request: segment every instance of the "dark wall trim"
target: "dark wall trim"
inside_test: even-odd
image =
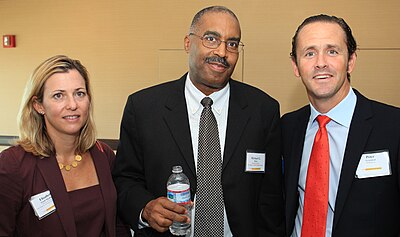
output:
[[[103,142],[110,146],[113,150],[117,150],[119,142],[119,140],[117,139],[98,139],[98,140]]]
[[[0,146],[10,146],[14,145],[15,140],[18,139],[18,136],[8,136],[0,135]],[[117,139],[98,139],[98,140],[103,142],[110,146],[113,150],[116,150],[118,146],[119,140]]]
[[[0,135],[0,146],[10,146],[15,144],[13,143],[17,138],[18,140],[18,136],[4,136]]]

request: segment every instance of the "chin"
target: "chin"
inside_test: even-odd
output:
[[[330,91],[325,91],[327,92],[320,92],[314,93],[315,97],[319,99],[326,99],[331,98],[334,94],[334,93]]]

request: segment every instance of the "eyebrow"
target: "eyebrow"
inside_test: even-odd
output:
[[[342,48],[338,46],[340,45],[332,44],[328,44],[323,46],[325,47],[326,46],[326,48],[329,48],[327,49],[331,48],[340,49]],[[303,52],[310,50],[314,50],[318,48],[314,45],[310,46],[307,47],[302,49]]]
[[[52,93],[61,92],[65,92],[68,90],[61,89],[57,89],[53,91],[52,92]],[[75,89],[74,90],[74,91],[85,90],[87,89],[84,87],[80,87]]]
[[[203,36],[208,35],[212,35],[216,36],[221,37],[221,34],[215,31],[207,31],[205,32],[204,32]]]
[[[334,44],[329,44],[328,43],[327,48],[334,48],[339,50],[343,49],[338,45]]]
[[[215,31],[206,31],[205,33],[204,31],[203,37],[207,35],[211,35],[221,38],[221,34]],[[232,41],[230,40],[236,41],[240,41],[240,38],[238,37],[231,37],[226,40]]]
[[[50,92],[53,93],[65,92],[67,90],[57,89],[52,91]]]

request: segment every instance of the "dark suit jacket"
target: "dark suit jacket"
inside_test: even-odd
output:
[[[400,109],[367,99],[355,90],[357,101],[347,140],[335,205],[332,236],[343,237],[356,237],[383,236],[388,237],[400,235],[400,178],[399,174],[400,150]],[[310,106],[305,106],[299,110],[283,115],[282,122],[283,152],[285,168],[286,222],[286,231],[289,236],[293,232],[294,222],[299,204],[298,183],[300,166],[306,129],[310,114]],[[387,176],[359,179],[355,177],[356,170],[363,152],[385,150],[389,151],[392,175]]]
[[[234,236],[281,236],[283,232],[283,202],[281,186],[281,176],[279,103],[258,89],[230,79],[230,96],[225,150],[223,156],[223,166],[222,181],[225,205],[229,224]],[[118,195],[118,207],[121,213],[121,217],[135,230],[135,234],[142,235],[162,236],[149,227],[142,230],[137,229],[140,212],[149,201],[161,196],[166,196],[166,183],[173,165],[181,165],[184,172],[190,180],[192,199],[196,191],[196,174],[184,89],[186,74],[180,79],[140,91],[129,96],[122,120],[120,138],[115,167],[113,173]],[[266,174],[245,173],[246,149],[258,150],[266,152]],[[165,232],[163,236],[169,236]]]
[[[53,156],[41,159],[38,157],[26,152],[19,146],[15,146],[3,151],[0,155],[0,236],[62,236],[75,237],[77,236],[73,211],[56,158]],[[93,159],[103,196],[105,207],[105,228],[106,236],[115,236],[116,226],[116,192],[112,179],[110,170],[113,164],[115,156],[112,150],[103,143],[99,142],[89,150]],[[30,197],[49,189],[56,207],[55,212],[40,220],[35,215],[33,209],[28,201]]]

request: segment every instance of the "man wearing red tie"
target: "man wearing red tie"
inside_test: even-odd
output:
[[[316,237],[335,236],[341,237],[400,236],[400,179],[399,175],[400,163],[400,109],[368,99],[350,86],[350,74],[354,68],[357,56],[356,51],[357,45],[350,28],[343,19],[326,15],[317,15],[308,18],[299,26],[292,41],[291,59],[295,75],[301,79],[306,89],[310,104],[296,111],[286,114],[282,117],[283,157],[285,163],[286,231],[288,236]]]

